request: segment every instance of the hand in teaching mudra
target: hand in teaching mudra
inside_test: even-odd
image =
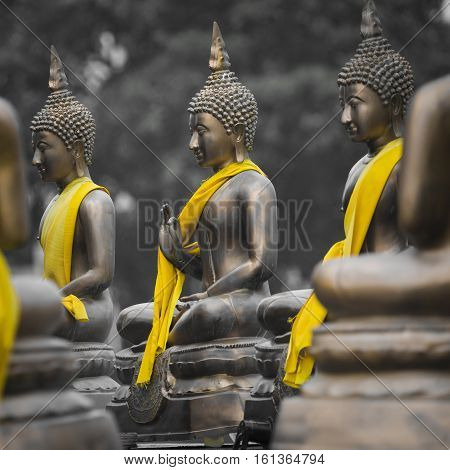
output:
[[[173,214],[173,210],[169,204],[163,203],[161,210],[162,220],[159,233],[159,245],[166,258],[174,264],[177,265],[183,262],[182,251],[182,239],[181,232],[178,220]]]

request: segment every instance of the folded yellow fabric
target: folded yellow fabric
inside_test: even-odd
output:
[[[185,277],[183,273],[175,267],[166,259],[162,252],[158,249],[158,271],[154,294],[154,301],[153,326],[149,336],[136,383],[142,386],[150,381],[156,356],[165,350],[174,310],[181,293]],[[178,218],[181,231],[183,246],[192,253],[196,250],[194,244],[187,245],[195,231],[204,208],[208,201],[217,190],[232,177],[244,171],[255,171],[264,175],[261,169],[251,160],[247,159],[240,163],[233,163],[222,169],[206,180],[201,185],[194,193],[181,212]]]
[[[13,345],[17,328],[19,315],[19,303],[10,279],[10,273],[5,259],[0,250],[0,396],[1,398],[6,380],[9,358]]]
[[[359,255],[381,194],[392,171],[402,156],[403,143],[402,139],[396,139],[385,146],[368,164],[357,181],[345,213],[344,221],[345,239],[333,245],[324,258],[324,262],[334,258]],[[293,325],[285,368],[285,376],[283,380],[287,385],[297,388],[307,380],[312,372],[315,360],[309,355],[307,348],[311,346],[312,341],[313,329],[320,325],[326,317],[327,311],[313,292],[300,310],[296,317]]]
[[[72,251],[75,229],[79,208],[84,198],[91,192],[95,190],[102,190],[108,193],[107,189],[94,183],[87,177],[83,177],[74,180],[66,186],[59,196],[54,200],[45,217],[40,238],[44,254],[44,278],[55,282],[60,289],[71,282]],[[80,299],[73,294],[62,298],[62,304],[77,321],[88,321],[88,316],[84,305]]]

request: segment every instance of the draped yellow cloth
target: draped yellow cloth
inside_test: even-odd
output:
[[[174,310],[181,293],[185,277],[183,273],[168,261],[159,248],[158,253],[158,271],[154,294],[154,307],[153,326],[149,336],[136,383],[142,385],[149,382],[152,374],[155,358],[165,350]],[[191,252],[195,250],[195,244],[187,245],[195,231],[204,208],[211,197],[219,188],[231,178],[240,173],[247,171],[255,171],[264,175],[261,169],[251,160],[247,159],[240,163],[233,163],[220,170],[202,183],[189,200],[178,217],[182,238],[183,246]]]
[[[19,317],[19,303],[10,279],[10,274],[8,266],[0,250],[0,398],[2,394],[6,380],[9,357],[13,345]]]
[[[108,193],[107,189],[94,183],[87,177],[83,177],[74,180],[66,186],[59,196],[55,199],[46,216],[42,228],[41,243],[44,253],[44,278],[54,281],[60,289],[71,282],[72,251],[75,229],[79,208],[84,198],[91,192],[95,190],[102,190]],[[78,321],[88,321],[89,319],[84,305],[80,299],[74,295],[68,295],[62,299],[62,304],[71,315]]]
[[[381,150],[368,164],[360,176],[355,186],[345,213],[344,222],[345,239],[333,245],[324,258],[324,262],[334,258],[359,255],[380,197],[387,181],[392,171],[402,156],[403,139],[397,139],[384,146]],[[289,386],[297,388],[307,380],[312,372],[314,364],[314,360],[308,352],[307,348],[311,346],[313,330],[324,321],[327,311],[313,292],[297,315],[293,324],[292,331],[285,368],[285,375],[283,381]]]

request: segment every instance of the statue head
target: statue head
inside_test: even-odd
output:
[[[337,83],[340,89],[340,100],[343,110],[341,121],[345,127],[351,139],[356,142],[372,142],[387,134],[397,137],[401,136],[401,125],[410,99],[414,91],[414,83],[412,69],[408,61],[394,50],[386,38],[382,37],[382,27],[373,0],[368,0],[363,8],[361,28],[362,41],[358,47],[354,56],[344,66],[339,74]]]
[[[200,166],[207,167],[220,168],[232,161],[242,161],[252,149],[256,128],[258,112],[256,100],[253,95],[245,86],[240,83],[234,73],[230,69],[231,65],[218,24],[214,21],[209,67],[211,72],[204,86],[191,100],[188,110],[190,114],[189,123],[192,136],[189,147],[194,153]]]
[[[44,106],[33,118],[30,128],[33,134],[33,146],[34,152],[33,163],[37,168],[43,181],[58,181],[63,179],[72,172],[78,176],[83,176],[87,171],[87,166],[92,163],[95,135],[95,122],[89,110],[75,98],[70,90],[64,68],[55,48],[51,45],[51,59],[49,83],[50,93]]]

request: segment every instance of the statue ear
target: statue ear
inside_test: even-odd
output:
[[[79,178],[85,176],[85,170],[86,164],[84,158],[84,146],[82,140],[78,140],[73,143],[72,148],[72,154],[74,158],[74,162],[76,171]]]
[[[400,137],[402,134],[402,124],[403,118],[402,114],[403,110],[403,103],[400,94],[394,94],[391,98],[391,111],[392,123],[393,131],[396,137]]]
[[[240,123],[234,126],[233,131],[235,138],[235,143],[236,159],[238,163],[242,162],[246,158],[246,154],[244,141],[245,137],[245,126]]]

